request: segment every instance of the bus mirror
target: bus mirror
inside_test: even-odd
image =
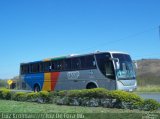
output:
[[[138,66],[136,61],[135,60],[131,61],[133,62],[133,65],[135,69],[138,69]]]
[[[116,62],[116,68],[119,69],[120,69],[120,65],[119,62]]]
[[[119,60],[118,58],[110,58],[110,60],[114,61],[116,66],[116,69],[120,69],[120,65]]]
[[[119,59],[117,58],[110,58],[110,60],[117,62],[119,62]]]

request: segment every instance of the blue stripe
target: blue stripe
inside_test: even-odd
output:
[[[42,89],[44,81],[44,73],[41,73],[37,74],[28,74],[24,76],[24,80],[30,87],[30,89],[31,87],[33,91],[34,89],[34,84],[37,84],[35,83],[39,84],[40,88],[41,89]]]

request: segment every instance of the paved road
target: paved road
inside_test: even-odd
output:
[[[138,93],[139,96],[145,99],[153,99],[159,102],[160,102],[160,93],[155,93],[151,92],[153,93],[147,92],[149,93]]]
[[[17,92],[32,92],[34,91],[28,90],[12,90],[10,91]]]

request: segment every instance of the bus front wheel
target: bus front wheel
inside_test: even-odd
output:
[[[89,83],[88,85],[87,83],[86,89],[90,89],[97,88],[97,86],[93,83]]]
[[[38,84],[35,84],[34,88],[34,92],[39,92],[40,90],[40,88]]]

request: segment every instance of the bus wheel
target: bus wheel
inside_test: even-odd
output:
[[[86,89],[90,89],[97,88],[97,86],[93,83],[89,83],[88,85],[87,83]]]
[[[35,84],[34,88],[34,92],[39,92],[40,90],[40,88],[38,84]]]

